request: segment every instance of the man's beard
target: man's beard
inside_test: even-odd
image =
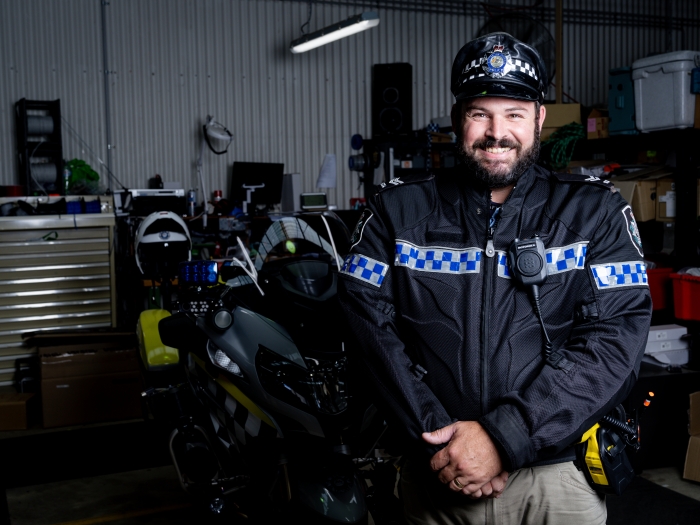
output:
[[[514,184],[527,169],[537,162],[540,150],[540,133],[538,120],[536,118],[533,145],[528,149],[523,151],[521,143],[505,139],[497,140],[481,140],[476,142],[467,150],[461,136],[457,137],[458,150],[468,168],[475,178],[485,184],[488,188],[493,189],[503,188]],[[512,148],[516,150],[516,159],[510,170],[504,173],[500,165],[495,169],[489,166],[487,161],[477,159],[474,153],[477,149],[484,149],[486,148]]]

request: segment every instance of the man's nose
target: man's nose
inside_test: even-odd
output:
[[[487,130],[487,135],[491,138],[498,140],[505,138],[507,134],[507,130],[506,123],[501,117],[496,116],[490,119],[490,124]]]

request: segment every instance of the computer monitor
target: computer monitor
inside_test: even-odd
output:
[[[254,207],[258,205],[273,206],[281,202],[284,164],[280,163],[270,163],[240,162],[236,161],[233,165],[231,189],[231,201],[238,202]]]

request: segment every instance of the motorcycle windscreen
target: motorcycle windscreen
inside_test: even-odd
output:
[[[323,229],[314,229],[303,219],[296,217],[283,217],[271,224],[257,245],[256,255],[254,263],[257,270],[261,269],[266,262],[277,260],[288,257],[298,257],[312,253],[319,254],[326,254],[332,258],[340,257],[335,244],[335,237],[329,241],[325,239],[328,235],[321,235],[317,232]]]

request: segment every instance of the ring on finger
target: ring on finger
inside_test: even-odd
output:
[[[454,484],[460,489],[463,489],[465,486],[456,478],[454,479],[453,480]]]

